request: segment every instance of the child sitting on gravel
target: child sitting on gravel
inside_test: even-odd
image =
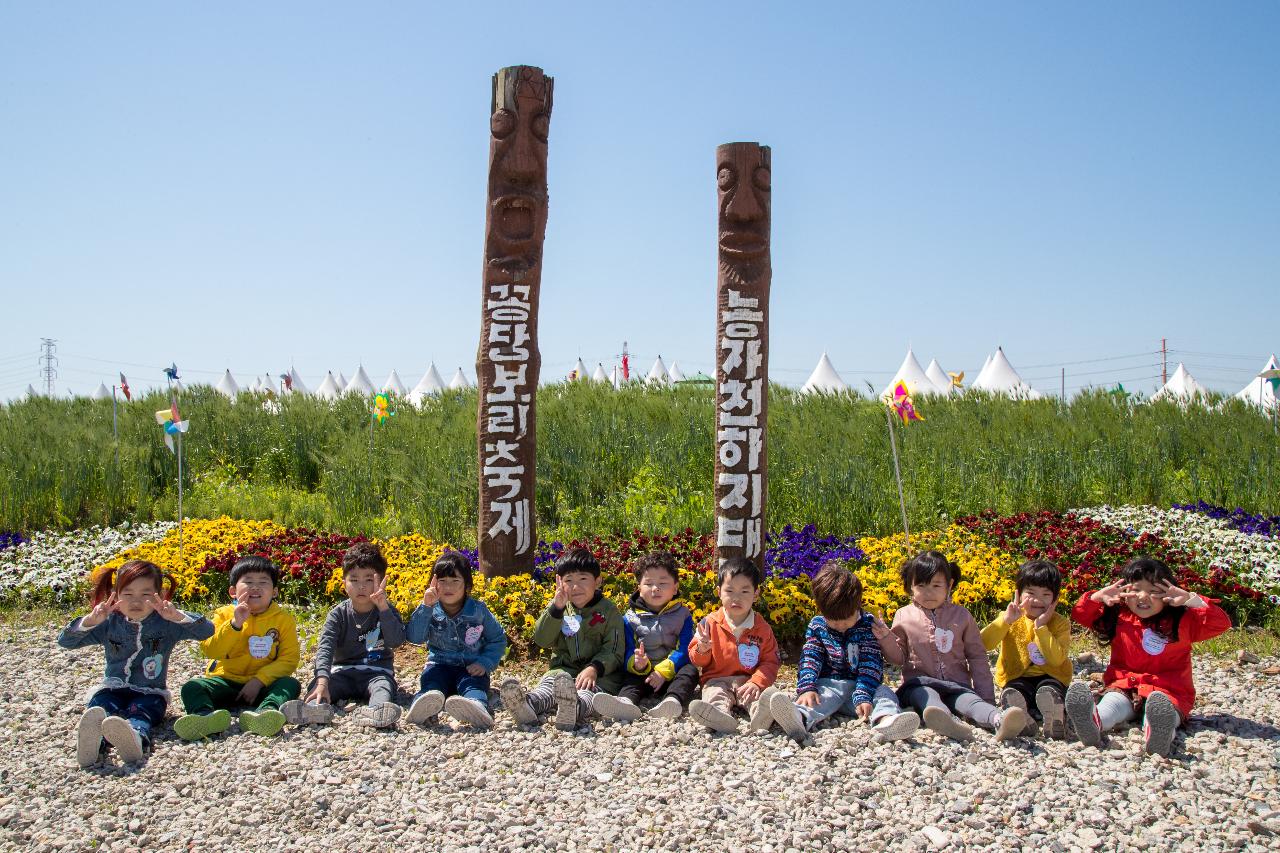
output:
[[[515,678],[505,679],[500,689],[503,705],[520,724],[535,724],[540,716],[555,709],[555,724],[559,729],[571,731],[585,721],[592,708],[593,695],[599,692],[615,692],[621,685],[625,641],[622,617],[614,604],[602,596],[600,566],[589,550],[578,548],[566,552],[555,565],[555,597],[535,622],[533,638],[535,644],[552,652],[550,669],[531,693]]]
[[[729,733],[738,731],[738,722],[731,712],[736,708],[743,708],[749,716],[749,731],[766,731],[772,724],[769,702],[776,689],[772,686],[780,669],[780,657],[772,629],[761,615],[752,609],[764,579],[760,569],[748,558],[736,557],[724,561],[717,574],[719,596],[722,606],[699,622],[689,649],[690,660],[701,668],[702,698],[689,703],[690,717],[714,731]]]
[[[278,708],[299,696],[301,684],[291,677],[299,662],[299,643],[295,619],[274,601],[279,580],[279,570],[267,557],[253,556],[237,559],[229,574],[229,594],[233,603],[216,610],[213,616],[214,635],[200,644],[202,653],[210,660],[205,676],[187,681],[180,691],[186,713],[174,723],[174,732],[184,740],[198,740],[224,731],[230,726],[230,707],[247,707],[238,715],[241,730],[272,737],[282,729],[286,719]]]
[[[796,700],[780,691],[770,698],[770,715],[792,739],[804,744],[809,730],[834,714],[841,713],[867,720],[873,728],[873,742],[880,743],[906,738],[919,728],[919,716],[913,711],[902,712],[895,692],[883,684],[882,650],[876,632],[889,633],[887,626],[862,609],[863,587],[858,577],[848,569],[833,562],[824,565],[812,581],[812,591],[820,615],[814,617],[807,627],[798,671]]]
[[[99,760],[106,739],[126,762],[140,762],[150,747],[152,729],[164,721],[169,695],[166,685],[167,667],[172,648],[182,639],[203,640],[211,636],[215,628],[204,616],[179,610],[171,603],[174,581],[151,562],[131,559],[115,570],[104,571],[96,580],[90,598],[92,610],[66,626],[56,640],[62,648],[72,649],[101,644],[107,661],[104,680],[91,694],[77,730],[77,759],[81,768],[89,768]]]
[[[1167,756],[1171,753],[1177,728],[1186,721],[1195,699],[1191,660],[1192,644],[1215,637],[1231,627],[1230,618],[1215,602],[1175,586],[1173,572],[1161,560],[1142,556],[1129,562],[1111,585],[1081,597],[1071,613],[1075,621],[1094,631],[1102,643],[1111,645],[1111,657],[1104,675],[1105,691],[1095,707],[1088,682],[1072,682],[1066,694],[1066,711],[1082,744],[1099,746],[1104,733],[1142,713],[1145,752]]]
[[[700,671],[689,661],[688,646],[694,632],[692,616],[688,608],[674,599],[678,591],[679,576],[674,555],[665,551],[656,551],[639,558],[634,570],[637,587],[624,618],[626,672],[617,697],[598,692],[593,699],[593,709],[602,716],[628,721],[642,716],[638,703],[644,698],[657,695],[663,698],[648,713],[657,718],[672,719],[680,717],[698,684]]]
[[[388,601],[386,595],[386,560],[376,544],[361,542],[350,547],[343,556],[343,584],[348,598],[330,611],[318,639],[314,662],[314,676],[305,699],[286,703],[281,710],[291,724],[324,723],[333,719],[332,704],[351,699],[368,701],[356,713],[357,724],[380,728],[394,726],[402,711],[395,701],[394,649],[406,640],[400,613]]]
[[[978,626],[967,609],[950,601],[950,595],[961,578],[959,567],[937,551],[926,551],[904,562],[900,573],[905,590],[913,600],[895,613],[892,631],[881,640],[886,660],[902,667],[903,682],[898,691],[899,699],[919,711],[926,726],[939,733],[958,740],[970,740],[973,733],[953,713],[995,730],[996,740],[1006,740],[1021,734],[1030,717],[1018,707],[1003,709],[995,707],[992,675]]]
[[[436,560],[420,606],[415,609],[406,627],[407,642],[427,645],[429,657],[420,678],[420,690],[406,714],[406,722],[425,725],[443,711],[451,717],[479,728],[490,728],[494,722],[488,707],[490,675],[505,654],[507,642],[504,630],[484,603],[472,597],[473,576],[471,562],[458,551],[447,551]]]
[[[1061,573],[1054,564],[1045,560],[1030,560],[1019,567],[1015,578],[1016,594],[1003,615],[992,621],[982,632],[984,647],[989,651],[1000,648],[994,677],[996,685],[1002,688],[1000,704],[1003,708],[1018,707],[1041,721],[1044,736],[1048,739],[1066,739],[1064,700],[1066,686],[1072,678],[1072,666],[1068,656],[1070,640],[1070,621],[1055,611],[1061,588]]]

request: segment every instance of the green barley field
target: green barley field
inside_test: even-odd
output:
[[[920,527],[990,507],[1004,513],[1110,503],[1167,504],[1200,500],[1262,512],[1280,513],[1280,446],[1272,423],[1233,399],[1215,407],[1139,404],[1099,392],[1061,401],[1020,402],[982,396],[919,401],[926,422],[896,428],[912,525]],[[180,407],[192,425],[184,443],[184,512],[190,516],[231,515],[382,536],[416,531],[461,545],[474,543],[476,506],[475,393],[445,393],[418,410],[402,401],[394,418],[371,430],[369,402],[351,396],[335,404],[293,395],[276,401],[246,393],[232,403],[209,387],[184,391]],[[637,528],[649,532],[712,528],[713,402],[710,388],[623,389],[577,384],[544,387],[539,393],[538,514],[541,536],[561,536]],[[0,529],[25,531],[175,516],[177,461],[165,448],[153,414],[168,402],[158,393],[119,408],[119,442],[113,441],[111,401],[33,399],[0,407]],[[897,528],[899,518],[884,408],[862,396],[808,397],[774,386],[769,409],[769,526],[810,523],[832,533],[883,533]]]

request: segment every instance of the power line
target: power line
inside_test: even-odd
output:
[[[58,360],[55,354],[56,350],[56,339],[42,338],[42,354],[40,360],[42,366],[41,371],[46,387],[46,394],[50,397],[54,397],[55,382],[57,375],[56,367]]]

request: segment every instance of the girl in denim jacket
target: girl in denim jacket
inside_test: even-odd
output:
[[[420,679],[420,690],[410,707],[405,721],[421,725],[433,721],[442,710],[451,717],[479,728],[490,728],[493,724],[488,701],[491,674],[504,655],[507,643],[503,628],[485,605],[471,596],[473,582],[471,562],[459,552],[449,550],[438,558],[432,569],[430,584],[423,593],[422,604],[413,612],[406,628],[407,642],[427,645],[428,660]]]

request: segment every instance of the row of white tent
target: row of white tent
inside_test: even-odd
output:
[[[963,374],[947,374],[935,358],[923,369],[910,347],[900,368],[880,394],[889,398],[898,382],[904,382],[912,396],[947,395],[963,391]],[[995,394],[1002,394],[1017,399],[1040,399],[1043,395],[1022,380],[1000,348],[986,359],[982,369],[969,387]],[[1150,399],[1187,402],[1208,397],[1209,391],[1192,376],[1183,363],[1179,363],[1171,377]],[[1269,411],[1277,408],[1277,398],[1274,388],[1265,377],[1280,369],[1277,357],[1273,354],[1255,379],[1233,396],[1261,409]],[[802,393],[838,393],[849,389],[824,352],[815,368],[802,388]]]

